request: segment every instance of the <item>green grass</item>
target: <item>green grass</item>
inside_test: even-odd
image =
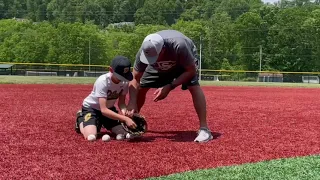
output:
[[[0,84],[93,84],[95,81],[97,77],[69,77],[49,76],[0,76]],[[208,86],[253,86],[274,87],[311,87],[315,88],[316,87],[320,87],[320,84],[316,84],[296,83],[275,83],[253,82],[248,82],[226,81],[201,81],[201,85]]]
[[[257,163],[247,164],[236,166],[219,167],[219,168],[203,170],[191,171],[165,176],[148,178],[147,180],[180,180],[178,179],[185,180],[209,179],[220,180],[220,179],[227,180],[245,180],[258,179],[265,180],[269,179],[280,180],[320,180],[320,156],[308,156],[306,157],[292,158],[267,161]]]
[[[0,76],[0,84],[92,84],[95,82],[96,78],[97,77],[69,77],[49,76]]]

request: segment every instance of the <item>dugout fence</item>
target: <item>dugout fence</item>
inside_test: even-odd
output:
[[[201,80],[206,81],[233,81],[256,82],[273,82],[308,83],[319,83],[320,72],[284,72],[262,71],[254,71],[232,70],[217,70],[201,69]],[[71,64],[60,64],[38,63],[20,63],[0,62],[0,64],[10,64],[10,71],[7,71],[6,75],[11,74],[9,75],[28,76],[54,76],[77,77],[97,77],[103,74],[109,70],[109,66],[105,65],[95,65]]]

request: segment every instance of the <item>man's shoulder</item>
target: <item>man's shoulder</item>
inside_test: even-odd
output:
[[[189,49],[193,47],[194,45],[193,41],[188,37],[182,33],[178,31],[174,30],[163,30],[158,32],[156,32],[164,38],[165,44],[167,44],[167,46],[172,47],[176,50],[185,49],[185,48],[189,48]]]
[[[140,56],[142,52],[142,51],[141,47],[140,47],[136,54],[136,59],[134,60],[140,60]]]
[[[186,36],[181,32],[176,30],[172,30],[170,29],[168,30],[162,30],[157,32],[157,34],[159,34],[163,39],[178,38],[187,38],[187,36]]]

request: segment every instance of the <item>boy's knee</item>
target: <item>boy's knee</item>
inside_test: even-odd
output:
[[[83,128],[83,134],[86,139],[90,141],[92,141],[96,139],[97,133],[97,126],[95,125],[88,125],[84,127]]]

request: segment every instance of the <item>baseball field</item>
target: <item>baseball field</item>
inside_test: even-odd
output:
[[[208,122],[215,138],[208,143],[200,144],[193,142],[198,128],[198,120],[192,102],[190,93],[176,88],[165,100],[158,102],[153,102],[153,91],[151,90],[141,113],[146,117],[150,129],[141,139],[132,141],[122,141],[112,140],[108,142],[104,142],[99,139],[95,142],[85,141],[82,136],[74,132],[75,115],[83,100],[91,91],[95,78],[55,77],[28,77],[0,76],[0,103],[1,109],[0,124],[0,172],[0,179],[153,179],[280,179],[300,179],[312,180],[320,179],[320,109],[320,84],[306,84],[239,82],[202,82],[203,87],[207,100],[207,108]]]

